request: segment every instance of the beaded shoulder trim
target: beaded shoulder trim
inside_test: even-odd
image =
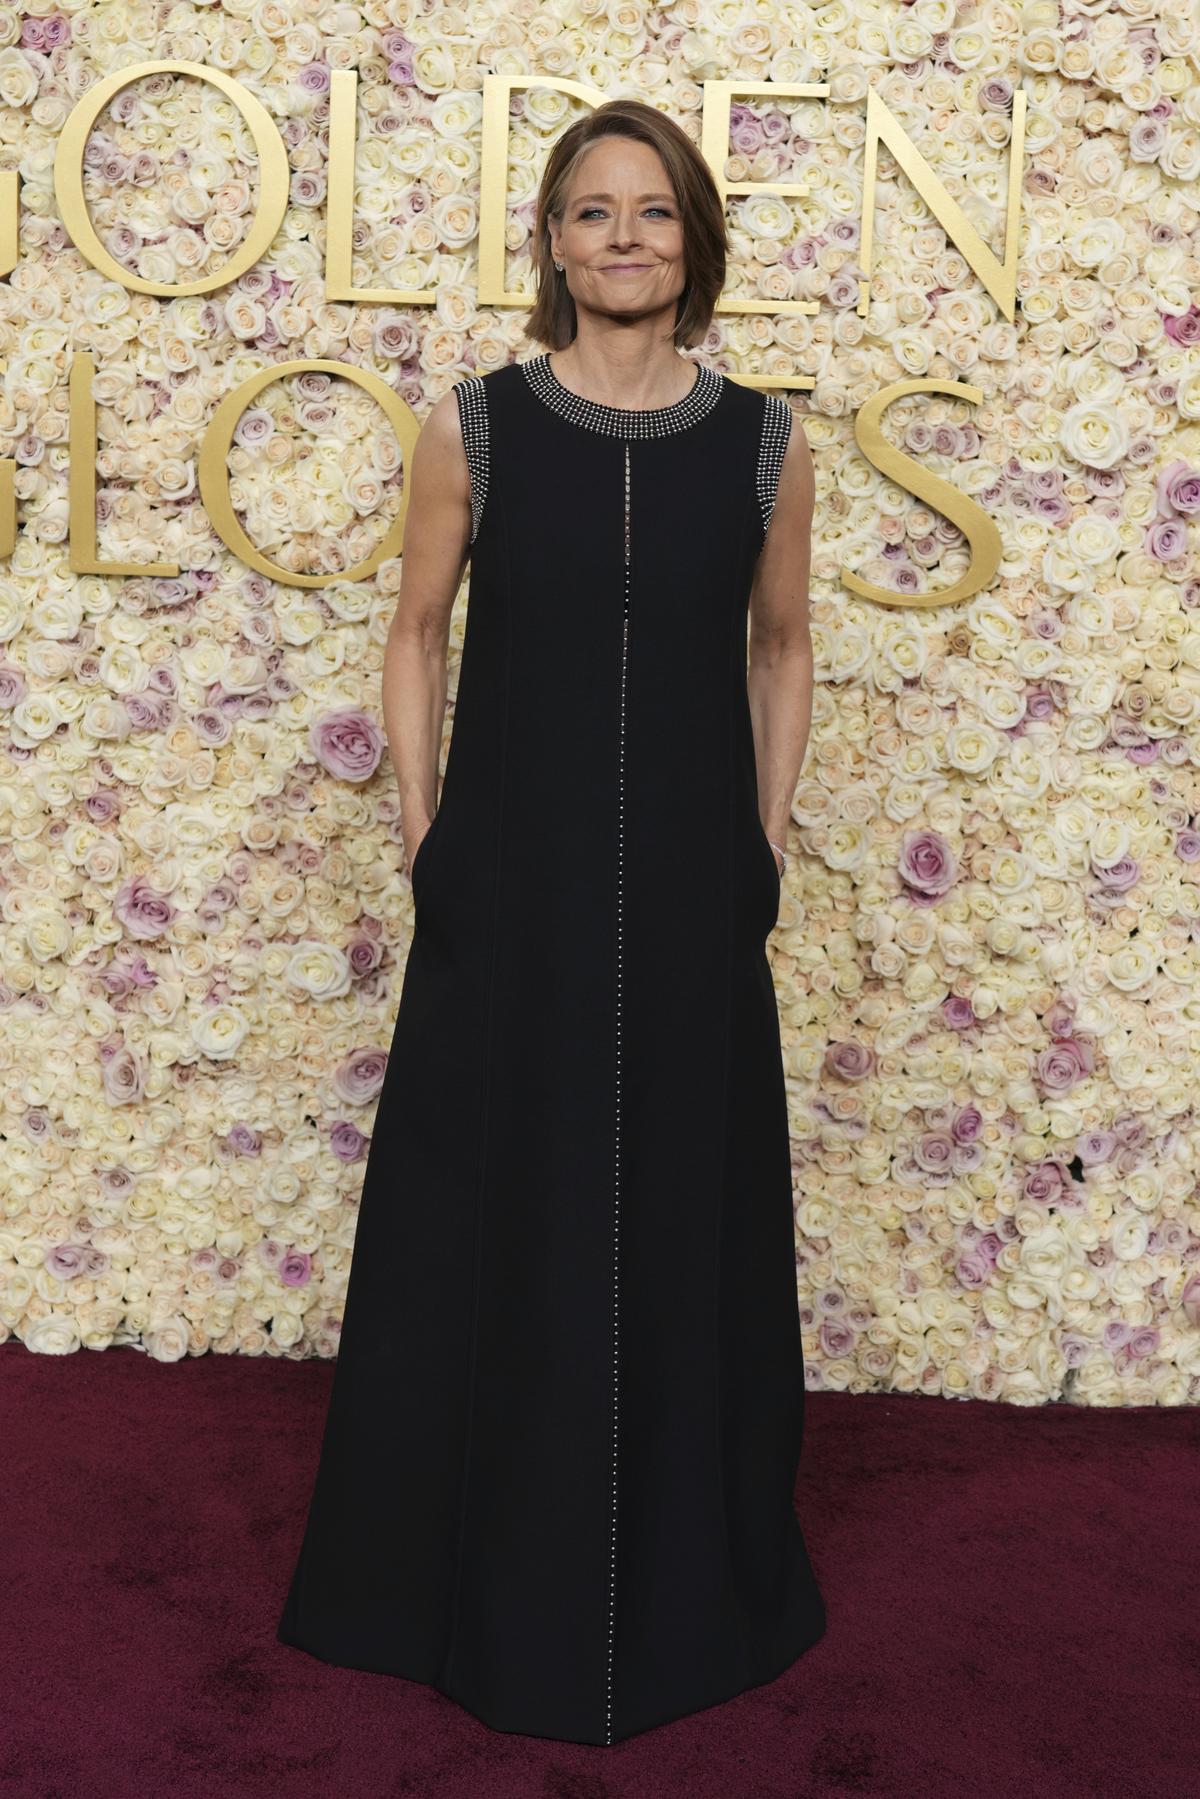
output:
[[[696,364],[697,376],[691,389],[681,400],[662,408],[650,409],[625,409],[597,403],[576,394],[561,383],[550,367],[550,352],[545,352],[526,361],[521,365],[531,389],[550,409],[573,424],[609,435],[628,439],[666,436],[688,428],[707,415],[721,397],[725,377],[703,364]]]
[[[470,477],[472,528],[469,542],[474,543],[480,529],[487,493],[490,461],[489,452],[488,407],[483,377],[476,375],[467,377],[455,384],[460,421]]]
[[[789,439],[793,415],[788,403],[781,395],[768,392],[763,394],[764,406],[757,471],[757,490],[765,535],[772,517],[783,460]]]

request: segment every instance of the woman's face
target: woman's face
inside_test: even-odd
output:
[[[615,135],[600,139],[587,150],[576,165],[560,226],[550,221],[551,246],[555,260],[565,264],[565,278],[577,306],[611,315],[635,317],[673,307],[686,281],[682,219],[667,172],[656,150],[637,140]]]

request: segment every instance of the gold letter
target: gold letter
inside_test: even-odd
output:
[[[2,458],[0,462],[0,559],[5,559],[12,555],[15,546],[17,521],[15,489],[14,485],[16,464],[13,458]]]
[[[0,171],[0,277],[8,275],[15,268],[19,255],[19,172],[15,170]]]
[[[878,143],[881,139],[1010,322],[1014,319],[1026,96],[1022,88],[1014,90],[1004,261],[1001,265],[964,212],[939,181],[874,88],[868,88],[864,174],[864,208],[859,261],[863,271],[857,313],[866,316],[873,240]]]
[[[118,70],[92,86],[69,115],[60,135],[54,166],[54,184],[62,219],[76,248],[99,271],[131,291],[169,297],[206,293],[235,280],[267,253],[285,215],[289,190],[288,154],[268,111],[243,85],[221,72],[198,63],[166,61],[147,61]],[[97,237],[89,217],[83,189],[83,157],[93,123],[113,95],[142,76],[167,71],[191,75],[210,82],[234,101],[252,133],[258,155],[260,180],[258,210],[247,237],[219,272],[174,285],[150,281],[129,272],[109,254]]]
[[[763,192],[796,197],[805,196],[809,190],[806,183],[777,184],[761,182],[728,183],[724,173],[729,151],[731,99],[734,94],[764,97],[817,97],[829,94],[829,84],[750,83],[734,80],[708,80],[703,83],[703,103],[701,149],[724,202],[729,194]],[[816,313],[820,302],[802,300],[768,301],[721,298],[715,310],[725,313],[798,315]]]
[[[352,235],[355,201],[354,169],[356,138],[356,70],[333,70],[330,91],[328,178],[326,217],[326,299],[330,301],[393,302],[405,305],[429,305],[436,300],[436,290],[354,289],[352,271]]]
[[[177,563],[143,565],[115,562],[102,563],[98,559],[95,516],[96,486],[96,412],[92,389],[94,362],[90,351],[79,350],[74,353],[69,376],[69,568],[75,573],[132,576],[146,575],[172,577],[180,573]]]
[[[406,478],[398,514],[373,552],[361,563],[341,573],[327,575],[299,573],[281,568],[266,558],[252,544],[235,515],[229,493],[226,459],[235,427],[243,411],[261,390],[277,379],[315,369],[356,382],[379,401],[397,433],[407,465],[421,427],[408,406],[382,378],[370,371],[336,360],[302,359],[270,365],[249,377],[220,401],[202,439],[198,475],[201,497],[212,524],[228,548],[243,561],[261,573],[284,584],[305,587],[325,587],[336,581],[362,580],[373,574],[383,560],[401,551],[409,494]]]
[[[893,384],[873,396],[855,415],[855,438],[866,459],[882,473],[942,513],[960,528],[971,545],[972,559],[965,573],[948,588],[919,595],[905,594],[864,581],[843,566],[840,572],[843,583],[855,594],[892,606],[931,607],[955,602],[987,587],[1000,563],[1001,541],[997,528],[987,514],[965,495],[896,449],[882,434],[881,417],[892,401],[909,393],[932,392],[957,395],[977,404],[985,397],[979,388],[966,384],[910,379]]]

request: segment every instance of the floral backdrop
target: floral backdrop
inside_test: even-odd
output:
[[[249,571],[223,547],[199,502],[195,462],[203,428],[228,389],[272,360],[339,358],[380,373],[421,418],[453,381],[531,353],[522,309],[476,303],[481,87],[484,73],[541,74],[652,100],[698,137],[705,79],[830,83],[830,100],[734,100],[729,181],[806,181],[806,198],[732,197],[730,295],[818,300],[814,314],[719,315],[698,356],[730,374],[810,377],[794,398],[819,471],[811,595],[818,691],[772,957],[790,1092],[799,1291],[810,1385],[1109,1405],[1200,1400],[1200,60],[1195,18],[1148,0],[923,1],[775,7],[744,0],[530,0],[37,4],[0,8],[0,167],[21,172],[21,260],[0,289],[0,453],[14,459],[20,535],[0,574],[0,1333],[47,1354],[133,1342],[164,1361],[200,1351],[335,1355],[363,1171],[413,917],[378,688],[400,559],[369,580],[298,589]],[[152,57],[196,61],[234,76],[267,105],[289,149],[289,209],[268,257],[204,297],[145,297],[93,272],[63,231],[51,176],[57,136],[78,98],[106,74]],[[258,194],[254,145],[239,112],[215,87],[171,73],[139,78],[101,112],[88,144],[85,191],[99,239],[129,272],[168,283],[217,272],[246,234]],[[394,432],[358,385],[317,373],[278,380],[243,414],[228,461],[233,501],[254,542],[286,569],[336,576],[369,554],[398,510],[404,470]],[[867,87],[873,86],[991,246],[1002,255],[1013,92],[1028,96],[1017,315],[1006,320],[884,149],[868,318],[856,314]],[[886,414],[890,439],[974,498],[1000,526],[1004,561],[991,589],[957,606],[887,607],[849,594],[840,569],[917,598],[954,580],[969,556],[957,528],[875,472],[854,445],[854,412],[884,385],[913,376],[975,383],[984,400],[909,395]],[[323,297],[329,84],[336,69],[358,71],[355,285],[437,290],[436,306],[330,303]],[[99,556],[180,565],[178,579],[71,574],[67,558],[68,376],[75,351],[95,358]],[[529,291],[535,193],[548,148],[582,103],[539,86],[513,92],[507,285]],[[470,588],[463,587],[451,632],[452,697]]]

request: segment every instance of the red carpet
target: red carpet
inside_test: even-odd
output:
[[[827,1636],[779,1680],[726,1704],[606,1749],[494,1734],[439,1695],[411,1682],[327,1667],[272,1635],[299,1541],[333,1367],[327,1363],[205,1356],[166,1366],[128,1348],[56,1358],[30,1354],[16,1341],[0,1346],[4,1471],[1,1793],[8,1799],[680,1799],[802,1799],[879,1794],[894,1799],[1129,1799],[1200,1792],[1197,1713],[1200,1690],[1200,1416],[1195,1409],[1028,1408],[912,1396],[809,1394],[799,1507],[830,1615]]]

